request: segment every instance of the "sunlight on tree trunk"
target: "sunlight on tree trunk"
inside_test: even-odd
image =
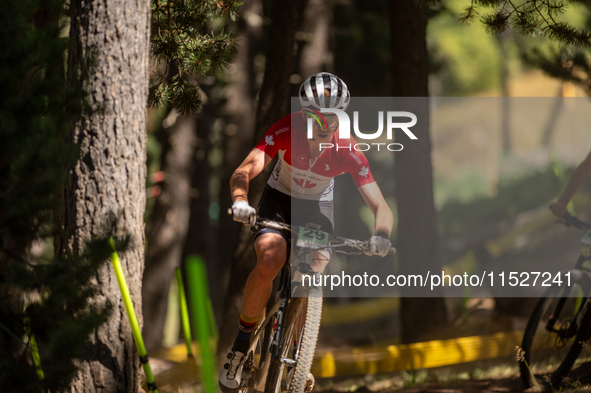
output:
[[[74,44],[70,51],[68,63],[70,74],[85,58],[94,60],[89,72],[91,76],[86,86],[91,104],[96,111],[89,117],[82,114],[72,125],[70,142],[80,147],[80,158],[72,172],[65,194],[66,207],[64,224],[64,233],[59,251],[65,253],[80,252],[84,242],[92,236],[101,234],[112,213],[117,219],[116,236],[131,236],[130,250],[120,255],[123,268],[137,315],[141,326],[141,281],[144,257],[144,227],[146,164],[146,113],[148,88],[150,1],[130,2],[114,0],[106,4],[101,1],[72,1],[71,6],[71,38]],[[72,388],[73,392],[91,392],[100,391],[137,393],[139,386],[139,360],[115,276],[110,264],[105,264],[96,278],[101,291],[94,299],[95,304],[101,305],[109,302],[114,306],[109,320],[91,339],[94,345],[85,360],[79,362],[80,369]]]
[[[431,143],[428,116],[423,116],[422,121],[414,127],[419,131],[418,140],[404,145],[404,151],[395,153],[395,162],[394,173],[396,185],[396,197],[399,217],[396,244],[399,264],[402,272],[411,264],[415,270],[421,266],[432,266],[437,252],[438,235],[437,230],[437,214],[434,206],[432,165],[431,160]],[[413,0],[401,0],[390,5],[391,52],[392,64],[392,95],[396,97],[428,97],[428,62],[426,42],[427,17],[424,9],[418,8]],[[402,341],[406,343],[416,341],[432,329],[446,322],[445,304],[442,298],[408,298],[402,297],[401,305]],[[430,310],[428,318],[425,318],[424,310]],[[427,106],[422,113],[428,114]]]

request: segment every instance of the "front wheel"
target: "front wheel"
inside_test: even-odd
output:
[[[280,347],[280,360],[271,362],[264,393],[301,393],[305,391],[309,373],[311,368],[319,332],[322,308],[322,287],[309,287],[307,297],[292,297],[286,311],[285,329]]]
[[[308,380],[308,375],[311,369],[320,328],[323,298],[322,297],[322,291],[321,287],[312,287],[308,289],[307,309],[305,319],[305,323],[298,337],[297,360],[297,364],[295,365],[291,379],[288,383],[288,393],[300,393],[305,391]]]
[[[586,307],[587,301],[583,296],[588,293],[590,281],[589,277],[585,272],[572,270],[575,279],[564,297],[564,287],[552,287],[547,290],[534,308],[525,330],[521,349],[518,354],[521,376],[524,384],[537,390],[556,389],[570,370],[589,337],[589,330],[591,315],[588,308],[581,311],[581,307]],[[564,302],[550,331],[547,327],[558,302]]]

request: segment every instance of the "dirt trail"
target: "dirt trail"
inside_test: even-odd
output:
[[[511,392],[523,392],[521,383],[518,377],[514,377],[512,378],[477,380],[454,383],[438,384],[421,384],[410,387],[391,390],[388,390],[392,392],[417,393],[474,393]]]
[[[508,374],[505,370],[502,376],[477,379],[471,379],[447,382],[418,383],[410,386],[396,387],[392,386],[394,379],[389,379],[383,376],[381,382],[372,381],[368,379],[341,379],[332,386],[327,385],[326,381],[318,380],[318,389],[313,390],[322,393],[341,393],[345,392],[366,393],[484,393],[505,392],[510,393],[517,392],[531,393],[534,389],[525,389],[517,372]],[[591,392],[591,362],[585,362],[570,372],[563,386],[551,391],[558,393]],[[450,374],[449,369],[440,375]]]

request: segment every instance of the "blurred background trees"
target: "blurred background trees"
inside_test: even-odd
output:
[[[218,18],[204,25],[204,30],[222,28],[237,33],[236,54],[228,69],[195,80],[200,87],[204,106],[191,125],[196,151],[190,166],[193,179],[189,189],[190,223],[186,224],[187,217],[172,221],[177,228],[175,242],[183,244],[183,256],[193,252],[207,257],[211,296],[221,335],[219,353],[224,352],[235,332],[235,320],[240,306],[243,282],[254,260],[249,231],[236,225],[223,213],[229,205],[228,178],[269,125],[287,113],[285,85],[292,96],[296,96],[299,85],[310,74],[323,70],[334,72],[345,80],[355,96],[491,96],[514,95],[518,96],[563,95],[575,88],[543,76],[540,71],[539,54],[569,51],[539,30],[527,35],[509,29],[499,35],[491,34],[477,17],[467,24],[466,9],[471,3],[460,0],[432,2],[420,10],[410,3],[407,8],[391,9],[387,1],[304,1],[287,11],[284,4],[279,12],[274,2],[250,0],[239,7],[236,22]],[[511,113],[505,106],[498,135],[485,142],[498,144],[488,156],[483,175],[446,165],[442,156],[449,153],[436,134],[433,141],[425,138],[415,157],[416,162],[395,165],[395,188],[404,187],[405,167],[416,165],[425,169],[422,195],[431,196],[432,202],[409,201],[409,209],[398,206],[399,211],[409,211],[408,217],[399,216],[398,231],[408,238],[394,240],[394,244],[400,243],[400,259],[416,260],[418,249],[430,258],[437,258],[442,265],[473,249],[481,256],[481,239],[460,251],[448,247],[449,239],[467,235],[474,227],[467,226],[456,233],[458,220],[470,213],[457,212],[457,208],[480,209],[478,203],[493,204],[507,192],[503,161],[514,148],[519,155],[522,148],[518,137],[512,136]],[[170,140],[157,135],[183,117],[171,117],[160,110],[151,114],[152,144],[162,157],[152,160],[151,171],[160,179],[175,179],[174,168],[165,169],[164,155]],[[423,20],[425,35],[412,46],[407,33],[395,17],[408,18],[408,11],[414,9]],[[371,233],[362,226],[364,215],[362,208],[358,215],[341,214],[340,228],[349,236],[366,237]],[[155,273],[158,278],[158,307],[148,312],[158,316],[159,321],[149,326],[162,326],[170,277]],[[149,226],[162,221],[159,204],[168,199],[163,181],[153,186]],[[438,310],[433,319],[433,327],[454,319],[454,311],[438,300],[422,300]],[[580,29],[585,26],[586,7],[570,4],[562,18]],[[410,310],[402,331],[405,341],[415,340],[431,329],[424,324],[425,332],[420,332]],[[545,199],[559,192],[558,180],[534,174],[541,187],[546,187]],[[176,252],[173,257],[162,258],[154,253],[170,276],[171,268],[181,264]],[[503,11],[499,2],[491,2],[491,6],[477,9],[481,16]],[[257,204],[257,191],[267,179],[262,175],[252,185],[251,203]],[[161,345],[159,333],[148,333],[151,348]],[[386,190],[386,197],[399,203],[405,198],[393,190]],[[429,233],[430,247],[418,247],[413,241],[425,239],[425,232]],[[149,278],[147,274],[144,279],[144,296],[149,296]],[[345,179],[339,179],[336,187],[352,187]],[[417,58],[417,47],[425,47],[423,58]],[[535,204],[525,201],[517,210]],[[540,171],[547,173],[550,158]],[[415,309],[411,301],[402,310]],[[401,229],[417,227],[417,233]],[[417,217],[426,220],[418,226]],[[406,44],[409,53],[402,54]],[[186,198],[184,192],[175,196]],[[507,174],[512,180],[516,174]]]
[[[202,79],[199,84],[208,88],[206,109],[198,115],[203,123],[200,131],[209,147],[205,154],[211,167],[194,172],[205,189],[192,188],[192,214],[199,208],[199,217],[205,217],[204,194],[210,197],[206,220],[195,226],[185,242],[185,248],[208,239],[210,289],[218,323],[222,332],[220,352],[234,334],[233,315],[237,315],[244,276],[253,262],[252,249],[248,247],[250,234],[237,226],[223,213],[230,204],[228,189],[229,176],[269,125],[289,109],[279,101],[284,83],[289,82],[291,96],[296,96],[299,85],[310,74],[322,70],[334,72],[345,80],[355,96],[507,96],[561,95],[573,87],[545,77],[539,72],[540,54],[571,50],[552,40],[540,29],[527,33],[504,28],[490,17],[488,25],[479,20],[480,16],[504,12],[500,2],[490,2],[491,7],[477,8],[479,15],[467,24],[466,9],[471,3],[460,0],[433,2],[416,12],[423,16],[425,28],[424,43],[408,44],[408,55],[401,50],[411,40],[399,21],[393,19],[396,15],[385,1],[322,1],[308,0],[288,12],[290,22],[296,22],[293,51],[287,49],[292,25],[285,25],[278,33],[273,33],[274,24],[280,16],[273,16],[274,3],[248,1],[238,9],[238,20],[228,28],[237,30],[237,55],[228,70],[216,74],[214,79]],[[487,162],[482,176],[453,169],[439,169],[440,156],[445,153],[435,134],[433,143],[424,137],[424,145],[416,155],[416,162],[394,165],[397,175],[396,188],[404,183],[404,168],[416,164],[424,168],[424,196],[433,195],[432,202],[414,202],[419,211],[399,219],[399,228],[417,226],[419,232],[403,231],[409,238],[393,240],[400,243],[400,260],[408,246],[408,253],[428,250],[429,258],[440,258],[442,264],[449,262],[447,241],[452,223],[436,217],[462,203],[483,197],[494,203],[497,193],[505,190],[502,160],[514,149],[522,150],[511,128],[511,115],[507,101],[502,113],[498,144],[487,157],[493,156],[493,164]],[[560,18],[581,29],[585,28],[587,9],[576,4],[569,6]],[[355,223],[362,222],[362,211],[358,216],[341,217],[340,226],[351,236],[365,237],[370,233]],[[434,325],[441,324],[453,310],[447,310],[441,301],[435,308],[441,310],[433,320]],[[411,341],[420,335],[412,316],[407,315],[409,336],[404,340]],[[429,247],[412,246],[412,239],[424,239],[426,230],[432,243]],[[277,107],[267,121],[263,119],[269,96]],[[264,84],[278,73],[280,68],[283,76],[266,89]],[[424,58],[417,59],[418,45],[425,45]],[[404,87],[400,83],[418,82],[420,77],[421,87]],[[400,18],[408,18],[408,9],[399,8]],[[346,179],[339,179],[336,187],[348,187]],[[283,59],[282,65],[277,67],[273,56]],[[252,192],[251,203],[256,204],[257,193]],[[265,175],[255,181],[254,191],[258,182],[263,184]],[[387,190],[387,197],[394,198],[394,190]],[[418,226],[416,216],[427,220]],[[556,194],[559,188],[556,182],[551,188]],[[490,34],[495,25],[500,35]],[[397,195],[395,199],[399,204],[404,195]],[[433,205],[428,216],[424,207]],[[273,46],[282,39],[284,44]]]
[[[174,267],[181,266],[187,255],[196,254],[204,257],[208,268],[210,293],[220,332],[219,352],[224,352],[235,333],[243,285],[254,260],[250,231],[233,222],[224,212],[229,206],[229,176],[271,124],[289,112],[288,97],[296,97],[298,87],[308,75],[324,70],[333,72],[345,80],[354,96],[421,96],[442,97],[555,96],[552,106],[539,110],[537,131],[523,133],[514,108],[489,106],[490,130],[460,130],[442,116],[432,120],[412,154],[396,156],[396,162],[372,161],[372,166],[388,168],[394,175],[393,185],[382,188],[397,217],[393,243],[400,251],[396,265],[403,269],[405,260],[436,260],[438,264],[508,262],[521,258],[538,258],[534,248],[546,244],[551,231],[544,226],[499,250],[491,246],[507,228],[518,227],[520,212],[536,212],[558,193],[570,167],[589,150],[585,133],[564,126],[572,111],[567,97],[589,93],[589,6],[570,1],[565,8],[541,8],[556,21],[555,28],[530,14],[514,21],[501,1],[490,1],[469,11],[472,2],[461,0],[429,1],[420,9],[413,1],[311,0],[284,2],[273,0],[246,0],[239,6],[234,2],[152,1],[151,74],[146,146],[147,158],[146,195],[141,185],[129,202],[139,208],[147,194],[145,262],[142,293],[143,331],[149,350],[177,343],[180,332],[170,309]],[[84,94],[66,83],[67,19],[62,16],[63,2],[41,3],[29,0],[10,3],[10,21],[2,59],[8,72],[1,78],[3,92],[0,167],[5,174],[0,183],[0,289],[3,301],[0,340],[7,362],[21,356],[29,377],[35,371],[18,338],[26,338],[24,316],[36,308],[26,308],[25,292],[58,291],[11,277],[9,264],[29,266],[18,274],[36,271],[34,240],[45,239],[39,249],[51,255],[51,240],[62,228],[53,221],[63,198],[59,192],[78,153],[61,146],[73,113],[81,113]],[[389,325],[392,340],[412,341],[430,336],[434,327],[457,322],[465,309],[440,299],[404,299],[399,311],[390,312],[403,329]],[[367,211],[340,212],[337,198],[337,230],[347,237],[369,237]],[[90,270],[75,283],[89,290],[76,296],[81,311],[94,290],[89,282],[100,263],[87,255],[81,258]],[[51,338],[58,326],[36,325],[30,322],[46,342],[42,356],[53,357]],[[79,331],[81,338],[105,320],[106,302]],[[441,111],[449,117],[478,116],[465,104]],[[267,177],[263,173],[251,186],[250,204],[255,205]],[[431,322],[417,321],[412,310],[421,306],[435,310]],[[337,180],[337,187],[353,199],[358,197],[349,178]],[[138,288],[143,256],[138,255],[130,276]],[[79,78],[92,74],[93,57],[80,66]],[[497,312],[513,313],[512,305],[496,305]],[[409,190],[425,199],[409,198]],[[118,154],[107,145],[105,154]],[[142,86],[131,89],[141,96]],[[519,2],[525,12],[529,2]]]
[[[80,59],[75,66],[68,68],[65,61],[69,47],[67,37],[67,22],[63,1],[27,1],[10,1],[4,4],[7,16],[3,21],[1,62],[4,70],[0,82],[3,93],[0,99],[0,167],[2,174],[0,187],[0,390],[13,392],[62,391],[67,389],[77,375],[77,366],[98,343],[91,341],[91,334],[111,317],[111,304],[94,300],[107,291],[94,279],[102,270],[110,252],[106,240],[113,232],[109,222],[75,242],[79,252],[53,256],[53,242],[65,233],[60,221],[66,209],[63,192],[78,155],[77,146],[65,144],[73,115],[97,113],[89,105],[89,95],[83,88],[96,64],[91,55]],[[35,346],[39,348],[41,369],[37,369],[32,353]]]

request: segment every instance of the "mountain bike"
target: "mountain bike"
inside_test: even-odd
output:
[[[245,393],[261,392],[268,393],[302,393],[310,383],[310,373],[320,326],[322,307],[322,286],[313,284],[321,282],[321,273],[315,272],[310,268],[313,253],[322,250],[330,250],[350,255],[359,255],[369,249],[369,242],[341,237],[320,231],[312,224],[301,227],[258,217],[254,229],[269,227],[290,232],[292,236],[287,259],[281,271],[276,296],[270,300],[251,336],[251,342],[243,368],[241,384],[239,391]],[[395,249],[391,247],[389,255],[394,255]]]
[[[588,231],[581,241],[584,245],[583,249],[573,269],[569,270],[573,279],[571,285],[566,287],[550,287],[543,295],[535,307],[530,317],[524,333],[521,349],[518,354],[521,378],[525,385],[540,390],[554,389],[559,386],[574,364],[582,350],[587,344],[591,335],[591,306],[591,268],[587,263],[591,258],[590,248],[591,242],[591,225],[567,214],[563,224]]]

